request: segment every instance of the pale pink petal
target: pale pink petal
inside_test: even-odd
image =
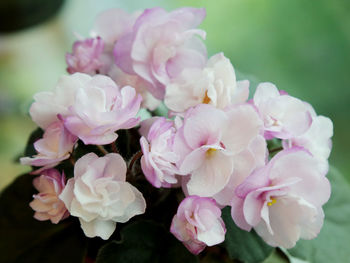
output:
[[[98,236],[105,240],[108,240],[109,238],[113,233],[116,227],[116,223],[111,221],[105,221],[97,219],[93,220],[94,221],[87,222],[82,219],[80,219],[81,228],[83,229],[85,235],[90,238]]]

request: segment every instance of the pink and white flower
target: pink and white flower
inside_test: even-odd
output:
[[[106,44],[108,50],[112,50],[115,43],[125,34],[131,31],[134,25],[136,20],[141,13],[140,10],[130,14],[121,9],[113,8],[102,12],[97,16],[92,30],[91,35],[95,37],[101,37]]]
[[[223,207],[230,206],[233,199],[235,195],[235,191],[236,187],[242,183],[255,169],[265,166],[267,161],[268,155],[268,151],[266,141],[262,135],[258,135],[253,139],[251,140],[246,149],[234,156],[234,170],[231,176],[229,181],[225,187],[225,188],[215,195],[213,197],[219,205]]]
[[[76,91],[74,104],[69,107],[69,112],[68,116],[64,117],[64,121],[65,125],[69,131],[77,136],[86,144],[108,144],[113,142],[119,136],[114,132],[120,129],[128,129],[137,125],[140,119],[136,117],[139,110],[142,97],[137,95],[135,89],[129,86],[124,87],[121,89],[108,77],[100,75],[95,75],[81,88]],[[80,78],[81,74],[76,73],[72,78]]]
[[[175,163],[179,160],[179,156],[173,151],[173,146],[175,133],[175,129],[173,126],[173,122],[162,117],[159,117],[152,125],[149,130],[147,138],[141,136],[140,142],[143,155],[141,159],[141,164],[142,170],[148,181],[154,186],[158,188],[163,187],[170,187],[178,182],[176,176],[178,170]]]
[[[249,91],[249,81],[236,81],[236,77],[234,69],[230,61],[221,53],[220,53],[213,56],[209,59],[205,68],[185,68],[178,77],[173,80],[166,88],[166,92],[164,100],[165,105],[172,111],[181,113],[184,112],[189,108],[202,103],[212,105],[217,108],[223,109],[231,104],[244,103],[248,99]]]
[[[79,218],[82,228],[86,236],[91,237],[98,236],[106,240],[111,236],[116,227],[116,222],[124,223],[134,216],[145,212],[146,204],[142,194],[136,188],[126,181],[126,164],[122,157],[118,154],[112,153],[108,154],[103,157],[99,157],[93,153],[89,153],[78,160],[75,165],[74,170],[74,178],[69,179],[65,188],[59,197],[65,204],[71,215]]]
[[[34,147],[38,154],[32,157],[22,157],[20,160],[21,164],[25,165],[38,166],[44,166],[33,173],[39,173],[43,170],[53,167],[60,163],[62,161],[68,159],[73,151],[74,146],[77,140],[77,136],[73,135],[66,129],[61,121],[57,121],[48,126],[43,135],[43,139],[40,139],[34,143]]]
[[[59,195],[60,195],[65,186],[65,177],[63,172],[62,176],[57,170],[53,169],[49,169],[42,172],[40,176],[35,178],[33,182],[34,187],[40,192],[32,197],[35,199],[30,203],[31,208],[35,211],[34,218],[41,221],[48,220],[55,224],[69,216],[69,213],[66,208],[63,202],[59,199]]]
[[[169,81],[181,73],[182,69],[190,67],[203,67],[207,61],[206,47],[198,37],[205,38],[205,32],[196,28],[202,21],[206,14],[205,9],[187,8],[180,8],[169,13],[161,8],[153,8],[151,9],[146,9],[137,19],[131,32],[124,34],[116,43],[114,50],[115,62],[122,70],[128,74],[138,75],[151,84],[149,90],[156,99],[163,99],[165,92],[165,87]]]
[[[308,151],[313,155],[326,170],[328,170],[328,159],[330,155],[332,144],[331,138],[333,135],[333,125],[332,121],[328,118],[323,116],[318,116],[310,104],[309,107],[309,111],[312,117],[312,123],[309,129],[304,133],[298,136],[291,138],[287,140],[283,140],[283,146],[286,150],[295,146],[302,147]]]
[[[67,71],[71,74],[78,72],[84,73],[92,75],[97,74],[103,65],[101,58],[104,48],[104,44],[103,40],[99,37],[95,38],[89,38],[81,41],[77,41],[73,44],[73,48],[72,53],[66,53],[66,62],[68,66]]]
[[[114,65],[108,73],[108,74],[118,85],[122,87],[125,86],[130,86],[134,88],[135,88],[136,92],[142,96],[142,100],[141,107],[148,109],[152,111],[154,110],[160,105],[161,101],[157,99],[148,91],[150,86],[150,84],[146,81],[140,77],[136,75],[131,75],[127,74]]]
[[[317,236],[322,226],[324,216],[322,205],[330,198],[330,186],[329,182],[325,176],[325,171],[318,168],[318,161],[307,152],[299,148],[294,148],[279,152],[265,167],[258,169],[252,174],[240,185],[235,189],[236,197],[232,202],[232,218],[239,227],[248,231],[253,227],[258,234],[271,246],[281,246],[287,248],[293,247],[300,238],[305,239],[311,239]]]
[[[65,118],[69,113],[69,107],[74,104],[77,90],[82,89],[90,82],[91,78],[89,75],[76,73],[68,76],[62,76],[59,80],[56,86],[53,91],[46,91],[40,92],[34,95],[34,102],[30,108],[30,114],[32,119],[40,128],[45,129],[54,122],[59,121],[58,115]]]
[[[134,88],[127,86],[120,89],[113,80],[106,76],[100,75],[91,76],[81,73],[76,73],[71,76],[62,76],[53,92],[40,92],[34,96],[35,101],[32,105],[30,111],[32,118],[41,128],[45,129],[52,123],[62,119],[66,128],[80,139],[86,144],[107,144],[113,142],[119,136],[114,132],[120,129],[127,129],[133,127],[138,124],[139,120],[136,116],[138,112],[142,98],[136,92]]]
[[[189,196],[182,201],[178,208],[177,213],[173,218],[170,230],[175,236],[178,239],[183,243],[190,252],[197,255],[204,250],[206,246],[212,246],[224,242],[226,230],[223,220],[221,218],[221,211],[213,199],[194,196]]]
[[[235,156],[246,149],[252,140],[261,133],[262,124],[260,119],[254,108],[248,104],[230,107],[227,111],[220,110],[210,105],[204,104],[200,104],[186,112],[183,124],[179,129],[175,137],[174,144],[174,150],[181,157],[177,164],[181,174],[189,174],[190,178],[186,185],[187,191],[189,195],[196,195],[204,197],[211,197],[218,193],[227,185],[234,170],[234,164]]]
[[[260,114],[264,122],[265,130],[265,138],[270,139],[274,138],[287,139],[303,134],[310,126],[312,121],[309,111],[309,109],[305,103],[298,99],[288,95],[284,91],[279,92],[276,86],[271,83],[260,83],[254,95],[253,102]]]

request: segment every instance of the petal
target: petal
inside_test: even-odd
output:
[[[196,107],[185,117],[184,132],[184,137],[188,145],[193,149],[201,146],[207,144],[211,144],[220,143],[221,135],[226,128],[227,118],[224,112],[213,107],[213,106],[205,104],[201,104]]]
[[[222,243],[225,239],[225,236],[226,230],[224,226],[224,224],[221,218],[218,218],[218,219],[209,231],[204,231],[198,230],[198,232],[197,236],[198,240],[204,243],[209,246],[211,246]]]
[[[214,154],[211,158],[206,160],[201,166],[192,173],[191,178],[187,184],[187,188],[190,195],[196,195],[204,197],[210,197],[214,195],[220,191],[225,187],[228,182],[233,171],[233,161],[231,156],[227,156],[219,152]]]
[[[105,240],[108,240],[109,238],[113,233],[116,227],[116,223],[110,220],[104,221],[105,220],[96,219],[92,221],[88,222],[87,222],[80,218],[79,220],[82,228],[86,236],[91,238],[97,236]]]
[[[260,83],[257,88],[254,95],[254,104],[258,107],[263,103],[265,103],[268,99],[278,97],[280,96],[280,94],[277,88],[274,84],[267,82],[263,83]]]
[[[237,106],[232,107],[227,110],[227,114],[229,119],[229,123],[227,129],[225,129],[223,135],[222,140],[226,148],[234,153],[238,153],[248,147],[249,143],[261,132],[262,126],[262,122],[254,108],[248,104]]]

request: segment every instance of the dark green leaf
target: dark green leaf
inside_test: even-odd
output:
[[[271,255],[262,262],[264,263],[286,263],[291,262],[288,259],[281,250],[277,249],[273,249],[275,250],[270,254]]]
[[[38,139],[42,138],[43,132],[43,130],[39,128],[38,128],[32,132],[29,138],[24,152],[24,156],[26,156],[30,157],[38,153],[35,151],[34,144]]]
[[[229,254],[230,258],[234,259],[238,259],[241,261],[249,263],[261,262],[269,256],[273,249],[273,248],[267,245],[254,231],[248,232],[241,229],[236,226],[232,219],[229,206],[223,209],[222,216],[226,226],[227,232],[225,238],[224,244]]]
[[[0,15],[1,19],[0,28],[0,32],[9,32],[26,28],[43,22],[55,15],[62,5],[64,0],[3,0],[0,3]]]
[[[148,221],[140,221],[129,224],[121,230],[121,241],[112,241],[100,249],[97,259],[97,263],[110,263],[114,262],[133,263],[142,263],[146,262],[159,263],[165,262],[169,263],[198,262],[197,257],[189,253],[183,245],[178,241],[167,231],[161,226],[155,223]]]
[[[131,158],[134,154],[140,150],[140,144],[139,142],[140,136],[138,132],[138,128],[131,128],[133,129],[124,130],[120,130],[116,133],[118,133],[118,138],[115,143],[115,145],[119,153],[127,160]]]
[[[331,168],[328,177],[332,186],[332,193],[329,202],[324,205],[325,218],[324,225],[318,237],[313,240],[300,240],[294,248],[289,250],[291,255],[311,262],[323,263],[334,262],[349,262],[350,256],[350,187],[348,183],[336,169]]]
[[[1,193],[0,200],[0,262],[12,263],[13,262],[19,263],[54,262],[82,262],[85,251],[85,240],[79,226],[75,220],[71,219],[67,219],[56,225],[52,224],[48,221],[42,222],[38,221],[33,218],[34,211],[29,207],[29,203],[32,199],[32,195],[36,192],[32,185],[33,175],[26,174],[19,177],[8,187]]]

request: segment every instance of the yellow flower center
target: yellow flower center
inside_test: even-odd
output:
[[[271,206],[277,202],[276,200],[277,199],[273,197],[269,199],[272,200],[266,204],[269,206]]]
[[[207,92],[208,94],[207,90],[205,93],[205,97],[203,99],[202,103],[205,104],[209,104],[211,100],[208,96]]]
[[[209,148],[206,152],[206,156],[208,157],[212,157],[213,155],[217,150],[218,149],[213,148]]]

